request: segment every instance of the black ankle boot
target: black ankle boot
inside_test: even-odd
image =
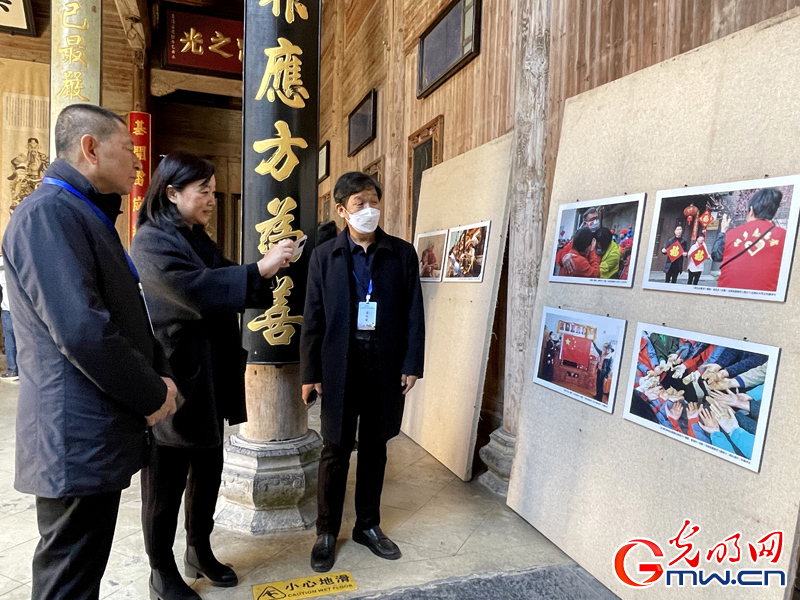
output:
[[[203,577],[207,578],[212,586],[223,587],[232,587],[238,585],[238,578],[232,568],[219,562],[214,555],[211,549],[209,541],[205,543],[198,543],[196,546],[188,545],[185,556],[185,572],[188,577],[196,578]]]
[[[201,600],[200,596],[190,588],[180,575],[176,565],[173,564],[171,568],[161,570],[157,569],[152,569],[149,583],[151,600]]]

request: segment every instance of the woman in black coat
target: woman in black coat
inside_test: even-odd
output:
[[[258,263],[239,265],[225,259],[219,249],[204,231],[215,204],[214,166],[210,162],[188,154],[172,154],[165,157],[155,173],[139,214],[138,229],[131,246],[131,254],[140,275],[154,330],[170,362],[179,392],[178,412],[154,428],[150,464],[142,472],[144,540],[152,571],[150,581],[151,597],[166,600],[196,600],[200,597],[182,580],[172,551],[181,499],[186,490],[187,551],[185,557],[186,574],[192,577],[205,576],[214,585],[228,587],[239,583],[234,570],[218,562],[210,548],[210,538],[223,465],[223,418],[233,425],[246,421],[244,390],[245,351],[241,348],[238,315],[247,308],[267,307],[273,302],[270,280],[279,269],[289,265],[295,245],[288,239],[274,246]]]

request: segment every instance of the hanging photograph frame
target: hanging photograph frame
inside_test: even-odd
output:
[[[7,5],[2,6],[4,10],[0,11],[0,33],[7,33],[32,37],[36,37],[36,31],[31,0],[13,0]]]
[[[417,98],[421,99],[428,96],[480,54],[481,22],[481,0],[452,0],[420,36],[418,41],[417,90]]]

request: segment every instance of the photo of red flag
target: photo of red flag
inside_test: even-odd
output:
[[[683,255],[684,251],[683,247],[679,240],[676,240],[667,250],[667,256],[670,262],[674,262]]]
[[[708,257],[708,253],[704,244],[694,252],[691,256],[691,258],[695,265],[699,265]]]
[[[564,334],[559,359],[572,362],[584,367],[588,367],[590,359],[591,347],[591,340],[584,337],[578,337],[567,334]]]

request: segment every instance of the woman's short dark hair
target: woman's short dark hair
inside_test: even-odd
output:
[[[183,221],[176,205],[170,201],[167,195],[167,186],[172,186],[175,190],[180,192],[193,182],[202,181],[203,185],[207,184],[215,172],[214,163],[189,153],[175,152],[164,157],[153,175],[138,216],[138,228],[149,221],[158,226],[167,223],[182,225]]]
[[[756,219],[772,220],[779,209],[783,196],[782,192],[774,188],[767,188],[757,191],[749,201],[748,208],[752,208]]]
[[[370,175],[360,172],[349,172],[342,175],[335,184],[334,191],[335,203],[345,205],[350,196],[366,190],[374,189],[380,201],[382,197],[382,189],[379,183]]]
[[[573,249],[582,254],[589,248],[593,239],[595,239],[594,233],[587,227],[585,227],[578,230],[575,234],[573,240]]]

